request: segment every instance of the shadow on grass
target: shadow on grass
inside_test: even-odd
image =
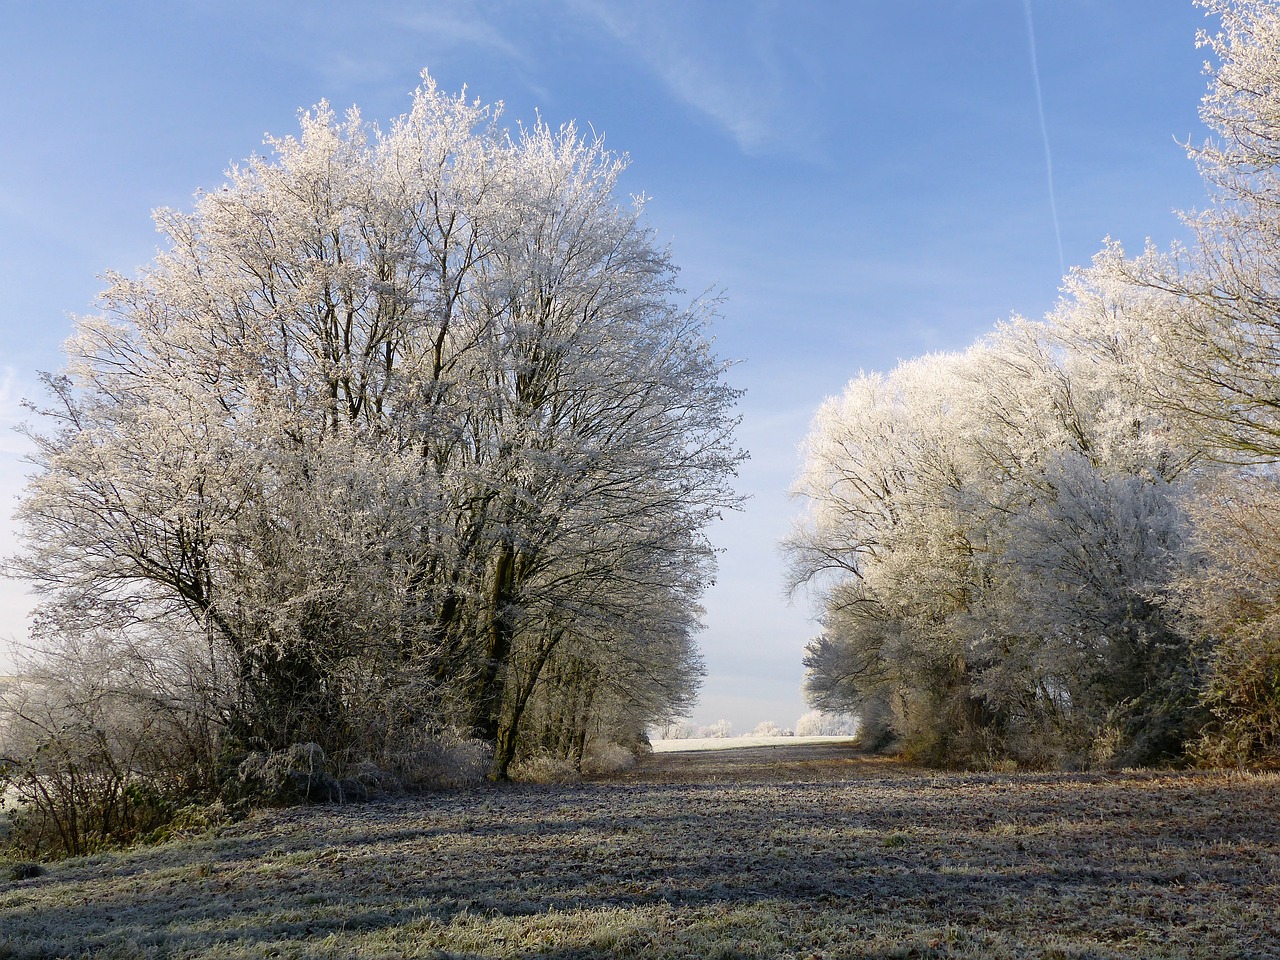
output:
[[[1274,919],[1280,912],[1277,782],[1194,775],[1044,776],[945,776],[879,766],[845,779],[790,782],[769,775],[722,782],[625,782],[562,788],[504,788],[385,803],[271,812],[202,840],[54,865],[45,876],[0,888],[0,941],[12,956],[224,957],[357,955],[482,957],[713,956],[753,958],[833,954],[852,957],[1043,956],[1082,957],[1280,957]]]

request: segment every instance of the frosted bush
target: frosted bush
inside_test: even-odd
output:
[[[406,789],[442,789],[462,787],[481,782],[487,774],[492,757],[492,747],[484,741],[448,732],[440,732],[419,737],[395,750],[388,750],[387,772]]]
[[[544,755],[540,755],[522,759],[511,764],[508,770],[509,779],[519,782],[541,784],[556,784],[573,783],[581,780],[581,775],[570,760]]]
[[[589,774],[607,774],[629,769],[636,764],[636,756],[631,750],[614,743],[605,741],[601,742],[593,742],[586,752],[582,766],[583,772]]]
[[[337,783],[326,771],[326,759],[323,749],[316,743],[291,744],[285,750],[250,753],[242,760],[237,769],[234,791],[239,797],[270,804],[289,804],[301,802],[323,802],[341,799],[341,791]]]

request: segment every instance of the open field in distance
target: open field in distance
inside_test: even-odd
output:
[[[654,752],[659,753],[739,749],[746,747],[779,747],[842,743],[848,743],[852,738],[845,736],[761,736],[743,735],[730,737],[695,737],[672,739],[655,739],[650,743]]]
[[[200,836],[160,846],[57,863],[32,880],[0,880],[0,958],[500,957],[975,958],[1280,958],[1280,774],[1133,772],[1097,774],[940,774],[858,754],[846,745],[796,745],[657,755],[611,780],[571,786],[515,786],[366,804],[268,811]]]

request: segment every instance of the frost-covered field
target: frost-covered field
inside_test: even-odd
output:
[[[178,844],[51,865],[43,876],[20,882],[0,878],[0,957],[499,957],[976,958],[1280,958],[1280,776],[1207,773],[940,775],[857,755],[844,746],[798,746],[657,755],[612,781],[565,787],[513,787],[373,804],[273,811]]]
[[[654,753],[688,752],[695,751],[736,749],[747,747],[781,747],[810,744],[823,744],[848,742],[851,738],[847,736],[832,737],[818,736],[799,737],[765,736],[747,736],[731,737],[706,737],[671,739],[656,739],[651,742]]]

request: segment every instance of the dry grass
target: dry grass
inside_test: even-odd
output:
[[[847,747],[778,747],[718,753],[660,755],[609,781],[570,787],[520,787],[456,793],[388,803],[274,811],[181,843],[58,863],[31,880],[0,879],[0,957],[633,957],[1280,958],[1280,775],[1127,773],[1102,775],[939,775],[853,754]]]

